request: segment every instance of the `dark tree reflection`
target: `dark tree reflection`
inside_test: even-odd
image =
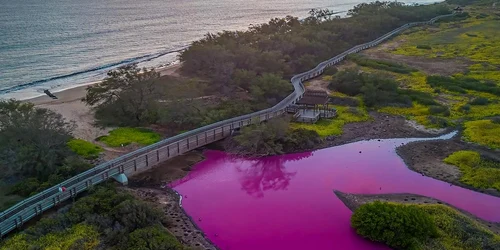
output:
[[[312,152],[308,152],[306,153],[291,154],[285,156],[265,157],[251,160],[251,165],[248,166],[245,164],[236,167],[241,174],[242,172],[241,182],[242,188],[250,195],[256,197],[263,197],[265,191],[272,190],[276,191],[279,190],[285,190],[288,186],[291,180],[297,173],[289,171],[285,168],[285,163],[289,161],[297,161],[312,156]],[[241,159],[236,159],[232,159],[241,162]],[[248,162],[248,160],[244,161],[241,163]]]

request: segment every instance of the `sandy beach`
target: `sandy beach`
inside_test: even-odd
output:
[[[74,121],[78,126],[74,132],[74,136],[88,141],[93,141],[98,137],[107,134],[111,128],[102,129],[93,126],[94,120],[93,112],[89,106],[85,105],[81,100],[86,94],[86,87],[99,82],[92,83],[86,84],[58,92],[52,93],[59,98],[57,99],[53,99],[46,95],[30,99],[24,100],[24,101],[33,103],[38,107],[52,110],[60,114],[69,121]],[[180,76],[179,71],[181,64],[175,64],[157,70],[162,75]]]

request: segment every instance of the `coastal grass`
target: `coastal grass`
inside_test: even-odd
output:
[[[124,128],[118,128],[113,130],[109,132],[109,135],[100,137],[97,140],[102,142],[111,147],[117,147],[124,146],[128,145],[132,143],[136,143],[142,145],[149,145],[157,142],[161,140],[161,136],[157,133],[149,129],[141,128],[130,128],[126,127]]]
[[[404,204],[389,202],[383,202],[375,201],[375,202],[363,204],[355,211],[351,220],[353,227],[357,229],[357,233],[369,239],[385,243],[398,249],[430,250],[441,249],[498,249],[500,246],[500,236],[485,227],[474,220],[454,209],[444,205],[438,204]],[[389,218],[386,219],[380,219],[386,216]],[[373,230],[362,230],[371,228]]]
[[[337,113],[337,117],[330,119],[320,119],[317,123],[313,124],[301,123],[294,123],[290,126],[294,129],[298,129],[301,128],[316,131],[321,137],[334,136],[342,135],[344,126],[349,123],[367,121],[371,119],[367,112],[364,108],[360,107],[355,107],[335,106]]]
[[[496,149],[500,149],[500,124],[496,123],[492,120],[478,120],[476,121],[469,121],[464,123],[464,136],[466,140],[491,148]]]
[[[460,179],[461,182],[472,186],[478,188],[486,189],[491,188],[495,189],[500,191],[500,162],[496,162],[482,159],[479,153],[474,151],[457,151],[445,158],[443,162],[454,165],[458,167],[462,175]]]
[[[69,148],[77,154],[81,156],[86,159],[96,159],[103,150],[101,147],[90,142],[80,139],[71,139],[67,144]]]

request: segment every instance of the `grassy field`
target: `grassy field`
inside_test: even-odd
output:
[[[160,141],[161,137],[160,135],[150,130],[141,128],[120,128],[110,131],[109,136],[103,136],[98,138],[98,141],[100,141],[111,147],[117,147],[124,146],[128,145],[132,143],[136,143],[142,145],[149,145]]]
[[[454,165],[458,167],[462,175],[460,181],[471,186],[484,189],[493,188],[500,191],[500,163],[486,160],[481,158],[480,154],[474,151],[457,151],[446,158],[443,162]]]
[[[322,119],[315,124],[297,123],[292,123],[292,128],[296,129],[301,128],[312,130],[316,131],[321,137],[334,136],[341,135],[343,132],[343,128],[345,124],[355,122],[359,122],[371,120],[365,108],[359,107],[354,107],[338,106],[334,106],[337,110],[337,117],[330,119]]]
[[[101,147],[90,142],[80,139],[74,139],[68,142],[68,147],[77,154],[85,158],[86,159],[96,159],[103,150]]]

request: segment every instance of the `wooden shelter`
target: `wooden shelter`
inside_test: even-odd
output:
[[[303,96],[294,106],[287,109],[288,112],[293,113],[297,121],[314,123],[321,118],[333,118],[336,114],[336,110],[329,107],[329,96],[326,91],[316,90],[306,90]]]

